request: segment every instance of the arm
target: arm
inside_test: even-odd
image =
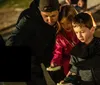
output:
[[[74,63],[77,61],[75,61],[75,57],[73,56],[71,56],[70,62],[71,66],[72,66],[70,70],[64,79],[65,80],[61,80],[60,83],[61,84],[63,84],[65,81],[69,76],[70,75],[76,75],[76,70],[77,72],[75,65],[74,67]]]
[[[60,41],[61,37],[59,35],[58,37],[57,35],[56,40],[53,53],[53,57],[51,61],[51,66],[54,66],[54,64],[61,65],[62,54],[63,46]]]
[[[20,21],[18,19],[17,23],[19,21],[19,23],[16,24],[16,28],[12,33],[11,35],[6,42],[7,47],[8,46],[11,46],[13,43],[15,38],[20,31],[21,27],[22,29],[21,22],[23,26],[23,22],[24,24],[23,20],[20,20]],[[23,27],[23,28],[24,28],[25,27]]]
[[[11,46],[14,40],[14,38],[19,31],[20,30],[16,28],[11,34],[11,36],[7,39],[6,44],[6,46]]]
[[[14,40],[14,38],[19,32],[22,27],[20,26],[23,25],[24,21],[23,23],[24,19],[21,19],[24,17],[26,10],[25,10],[23,11],[22,11],[18,18],[17,22],[16,23],[16,29],[12,32],[11,36],[7,39],[6,44],[7,46],[11,46]]]
[[[66,76],[67,77],[70,75],[76,75],[77,71],[77,66],[76,68],[75,64],[77,61],[75,57],[76,56],[71,56],[70,63],[71,67],[70,70]]]
[[[77,73],[77,67],[75,65],[77,61],[76,57],[72,55],[70,61],[71,67],[70,72],[66,75],[69,76],[69,74],[73,75]]]
[[[16,28],[12,33],[10,37],[8,39],[6,43],[7,46],[16,45],[20,45],[25,42],[24,41],[24,40],[28,33],[28,31],[30,27],[30,23],[27,17],[25,17],[21,18],[21,20],[16,24]],[[33,30],[33,32],[34,32],[34,31]]]

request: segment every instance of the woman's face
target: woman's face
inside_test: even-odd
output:
[[[78,6],[81,7],[85,6],[84,5],[84,1],[83,0],[79,0],[78,2]]]
[[[71,31],[72,29],[72,22],[68,20],[65,18],[63,18],[60,22],[62,28],[66,31]]]

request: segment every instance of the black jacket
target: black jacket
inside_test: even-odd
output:
[[[20,45],[30,46],[32,49],[32,56],[37,56],[34,59],[35,62],[38,63],[42,62],[41,60],[45,59],[47,62],[46,58],[48,58],[52,55],[51,54],[53,48],[54,40],[56,32],[56,28],[55,30],[52,26],[47,25],[49,24],[44,23],[44,22],[40,14],[40,12],[37,7],[36,7],[34,3],[33,2],[34,6],[33,4],[32,7],[27,9],[22,12],[18,20],[16,25],[16,29],[12,34],[12,35],[8,40],[6,44],[9,45],[22,46]]]
[[[39,10],[34,2],[35,1],[33,1],[30,7],[30,8],[27,9],[22,12],[19,17],[16,25],[16,30],[12,33],[11,37],[7,40],[6,45],[15,46],[29,46],[32,50],[32,60],[31,62],[32,66],[31,64],[32,78],[33,79],[32,82],[33,82],[32,85],[44,85],[40,82],[43,82],[42,78],[43,80],[43,74],[40,64],[43,63],[48,66],[49,66],[48,63],[49,65],[51,58],[52,60],[52,53],[53,47],[55,40],[56,29],[49,25],[44,22],[42,18]],[[38,80],[39,78],[39,82]]]
[[[72,56],[73,54],[75,58],[76,57],[77,62],[74,62],[74,65],[81,70],[92,70],[90,71],[92,74],[93,81],[97,84],[95,85],[100,85],[100,38],[94,37],[94,39],[87,45],[83,43],[80,42],[79,44],[75,46],[71,52]],[[87,75],[83,75],[87,77],[89,74]]]

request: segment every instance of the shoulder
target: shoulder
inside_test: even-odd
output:
[[[79,56],[84,50],[85,50],[86,46],[84,43],[80,42],[74,46],[70,53],[71,53],[71,55]]]
[[[98,37],[94,37],[95,43],[99,43],[100,45],[100,38]]]
[[[33,1],[30,6],[31,7],[27,8],[21,12],[19,16],[18,21],[22,18],[26,16],[34,17],[35,16],[39,14],[40,12],[38,8],[35,4],[34,1]]]
[[[20,13],[20,14],[18,18],[17,23],[24,17],[28,14],[29,10],[30,9],[26,9],[24,10]]]
[[[33,23],[37,23],[37,21],[38,19],[39,21],[38,16],[36,20],[36,16],[35,12],[34,15],[32,15],[33,13],[32,14],[31,9],[27,8],[29,9],[26,9],[23,11],[22,12],[19,16],[17,21],[16,26],[17,28],[21,27],[25,27],[29,26],[30,27]]]
[[[63,37],[61,33],[57,33],[56,38],[59,38]]]
[[[26,26],[27,24],[28,26],[29,19],[26,17],[24,16],[19,20],[18,21],[16,24],[16,27],[18,28],[22,27],[21,28]]]
[[[59,33],[59,34],[56,35],[56,45],[58,43],[64,45],[66,45],[65,39],[63,35]]]
[[[59,42],[62,40],[63,40],[63,38],[62,34],[58,33],[56,36],[56,41]]]
[[[94,37],[92,41],[88,46],[93,48],[98,47],[100,47],[100,38],[98,37]]]
[[[94,47],[96,48],[100,48],[100,38],[98,37],[94,37]]]
[[[60,33],[59,33],[56,35],[56,39],[60,41],[64,41],[66,38]]]
[[[64,47],[69,46],[70,46],[69,41],[66,37],[65,39],[65,36],[63,34],[59,33],[56,37],[56,42],[57,42],[61,43]]]
[[[92,41],[88,46],[88,47],[90,51],[89,51],[91,55],[94,55],[99,54],[100,56],[100,38],[96,37],[94,37]]]
[[[40,13],[38,8],[34,7],[30,7],[32,8],[28,8],[22,11],[19,16],[16,24],[17,24],[21,21],[22,22],[26,22],[24,21],[30,20],[35,22],[37,20],[41,19]]]

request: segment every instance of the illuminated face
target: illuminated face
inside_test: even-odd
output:
[[[84,27],[77,26],[72,28],[74,29],[72,30],[74,30],[76,34],[78,39],[82,42],[86,43],[87,45],[90,41],[91,43],[91,39],[92,41],[94,31],[93,28],[89,29],[87,27],[83,26]]]
[[[43,17],[44,22],[52,26],[56,23],[58,19],[59,11],[57,9],[56,11],[48,12],[42,12],[41,10],[42,19]]]
[[[60,22],[62,28],[67,31],[71,31],[72,29],[72,25],[71,21],[70,21],[65,18],[63,18]]]
[[[79,0],[78,2],[78,6],[81,7],[85,6],[84,5],[84,1],[83,0]]]

